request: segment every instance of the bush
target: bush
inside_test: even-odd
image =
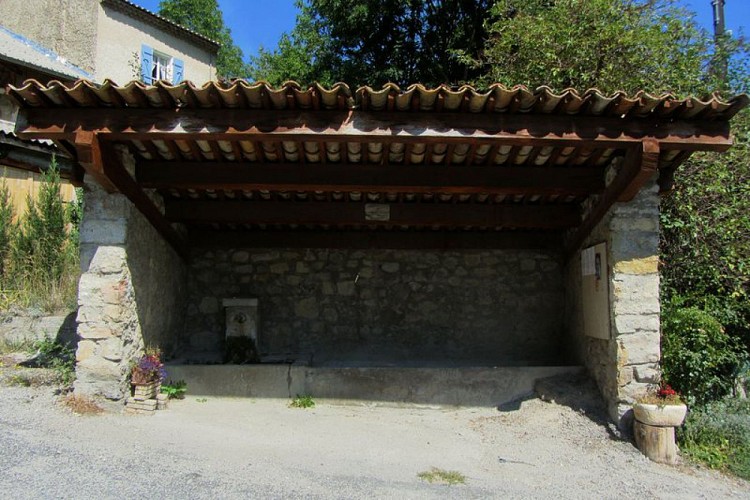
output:
[[[735,377],[746,359],[738,341],[726,334],[720,323],[712,316],[704,311],[693,307],[685,308],[675,307],[668,304],[662,316],[662,370],[664,379],[682,395],[690,405],[701,404],[720,399],[733,391]]]
[[[750,399],[728,399],[709,404],[690,411],[683,427],[678,430],[678,439],[682,452],[690,458],[701,462],[712,468],[727,470],[745,479],[750,479]]]
[[[54,159],[48,170],[44,172],[42,185],[37,198],[27,197],[27,212],[20,221],[14,221],[7,191],[0,184],[0,289],[0,309],[16,306],[23,308],[35,307],[48,311],[58,311],[75,307],[76,289],[79,274],[78,255],[78,223],[80,219],[80,201],[66,208],[60,193],[61,181]]]

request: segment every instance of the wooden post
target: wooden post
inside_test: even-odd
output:
[[[677,447],[675,441],[675,428],[671,426],[654,426],[642,423],[635,419],[634,424],[634,431],[636,444],[639,450],[646,456],[653,461],[672,465],[676,463],[677,459]]]

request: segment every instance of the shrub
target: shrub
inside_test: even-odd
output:
[[[65,310],[75,306],[76,288],[79,274],[78,255],[78,224],[80,220],[81,199],[66,208],[60,193],[61,182],[55,159],[43,174],[43,181],[37,197],[27,196],[27,212],[18,222],[14,222],[7,192],[0,186],[0,264],[0,280],[3,292],[0,296],[0,306],[4,309],[14,305],[20,307],[37,307],[47,311]],[[2,245],[4,236],[7,241]]]
[[[734,380],[745,359],[738,341],[726,334],[720,323],[708,313],[696,308],[681,308],[667,306],[662,317],[662,368],[664,380],[681,393],[689,404],[701,404],[719,399],[731,393],[734,386]]]
[[[0,185],[0,277],[2,277],[5,271],[6,258],[8,258],[9,250],[12,238],[16,231],[14,218],[15,216],[13,206],[10,197],[10,193],[4,179]]]
[[[708,404],[691,410],[682,428],[678,430],[678,438],[682,452],[692,459],[702,462],[711,468],[728,470],[745,479],[750,479],[750,399],[727,399]]]

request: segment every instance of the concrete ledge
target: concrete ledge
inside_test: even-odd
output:
[[[529,367],[408,368],[374,367],[345,368],[315,367],[288,365],[167,365],[168,378],[185,380],[188,385],[188,393],[192,396],[252,397],[259,398],[289,398],[299,395],[310,395],[317,399],[377,402],[398,404],[402,403],[462,406],[497,406],[532,394],[536,380],[557,375],[582,372],[582,368],[577,366]]]

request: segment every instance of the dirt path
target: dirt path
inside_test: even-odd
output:
[[[0,386],[0,489],[4,498],[119,498],[145,495],[172,498],[302,497],[309,498],[416,498],[445,497],[470,498],[750,498],[750,483],[687,466],[669,467],[648,462],[630,443],[614,439],[607,427],[567,405],[532,399],[506,411],[482,408],[462,409],[403,408],[364,406],[333,406],[320,401],[314,409],[292,409],[286,400],[186,399],[153,416],[106,415],[93,417],[75,416],[55,404],[52,390]],[[466,483],[452,486],[426,483],[416,476],[432,467],[461,472]]]

